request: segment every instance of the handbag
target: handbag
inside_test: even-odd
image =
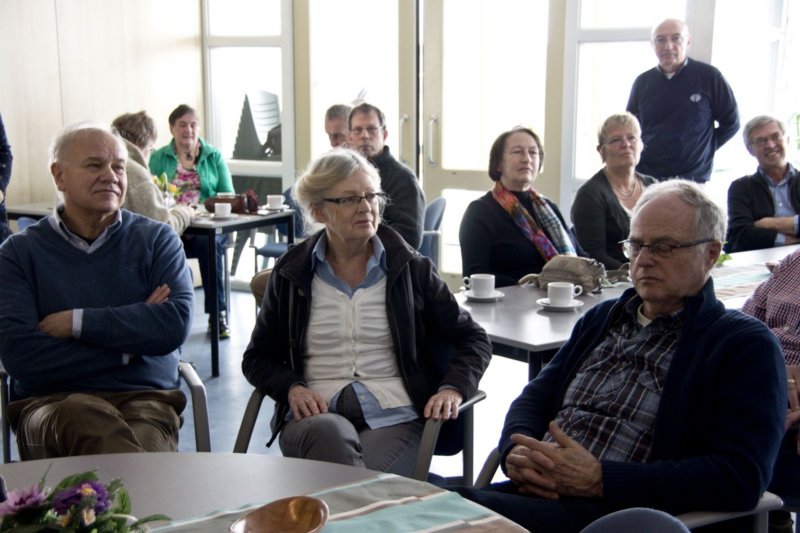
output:
[[[558,255],[547,261],[540,274],[529,274],[523,277],[518,281],[518,285],[530,283],[544,290],[550,282],[568,282],[582,287],[585,293],[593,292],[597,293],[602,292],[603,285],[610,285],[604,265],[592,258],[563,255]]]
[[[216,203],[229,203],[231,206],[231,212],[238,214],[245,214],[257,212],[259,204],[258,195],[252,189],[248,189],[246,193],[225,195],[218,195],[214,197],[210,197],[205,200],[204,205],[208,212],[214,213]]]

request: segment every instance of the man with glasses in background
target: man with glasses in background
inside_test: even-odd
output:
[[[797,171],[786,159],[786,138],[784,124],[776,118],[768,115],[754,117],[744,126],[743,135],[747,151],[757,159],[758,165],[756,173],[738,179],[731,184],[728,193],[728,226],[727,247],[734,252],[800,243],[800,179]]]
[[[499,445],[502,468],[511,481],[490,486],[489,490],[459,489],[462,494],[534,531],[577,532],[600,516],[626,507],[651,507],[675,514],[693,511],[750,511],[767,486],[783,433],[787,404],[785,367],[777,339],[761,322],[726,308],[716,299],[710,273],[721,251],[725,227],[725,215],[694,182],[673,180],[649,186],[634,208],[628,240],[621,242],[630,261],[633,286],[616,299],[598,304],[579,321],[567,343],[509,407]]]
[[[641,124],[644,149],[636,171],[659,179],[682,178],[701,183],[709,181],[715,152],[733,136],[739,128],[738,108],[733,92],[721,73],[714,66],[686,57],[692,38],[685,23],[675,19],[667,19],[653,29],[651,42],[659,62],[657,66],[639,75],[633,84],[626,109],[635,115]]]
[[[389,198],[382,216],[383,222],[399,233],[407,243],[416,249],[420,247],[422,240],[425,205],[425,196],[413,171],[393,157],[385,143],[388,135],[384,113],[378,108],[368,103],[362,103],[351,110],[348,121],[350,146],[361,153],[365,157],[377,168],[381,179],[381,188]]]

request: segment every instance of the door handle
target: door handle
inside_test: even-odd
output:
[[[438,122],[438,117],[433,115],[429,117],[428,128],[428,162],[431,166],[435,166],[436,162],[434,158],[434,145],[433,141],[434,131],[434,124]]]
[[[409,117],[407,114],[403,114],[399,120],[399,159],[401,163],[408,165],[407,161],[404,156],[404,149],[403,142],[404,128],[405,124],[409,121]]]

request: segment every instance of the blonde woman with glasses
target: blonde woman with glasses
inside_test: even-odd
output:
[[[243,371],[249,382],[276,401],[271,444],[280,433],[279,444],[284,455],[353,465],[408,476],[412,475],[425,419],[455,419],[460,402],[474,394],[490,358],[490,344],[484,331],[461,309],[429,260],[416,253],[396,231],[380,223],[384,200],[377,171],[364,157],[352,150],[336,149],[311,162],[292,190],[312,236],[280,257],[269,280],[257,322],[243,360]]]

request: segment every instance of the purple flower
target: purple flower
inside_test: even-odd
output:
[[[73,507],[82,508],[92,508],[97,515],[107,510],[110,506],[107,489],[100,483],[95,481],[87,481],[80,484],[60,492],[53,497],[52,503],[53,507],[57,514],[61,515],[69,513]]]
[[[13,515],[24,509],[33,508],[42,506],[45,500],[45,495],[41,488],[36,484],[24,489],[16,489],[12,490],[8,493],[6,501],[0,504],[0,516]]]

